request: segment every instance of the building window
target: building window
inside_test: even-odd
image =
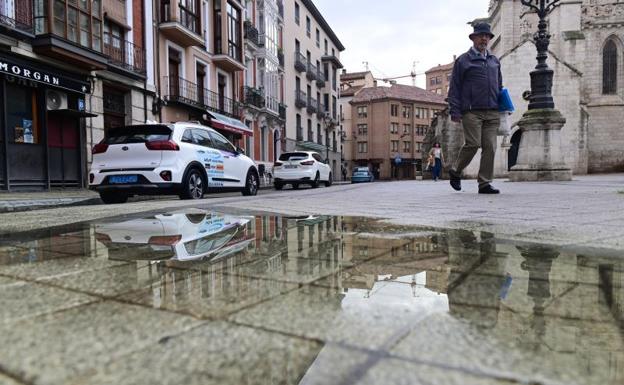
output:
[[[300,7],[298,3],[295,3],[295,23],[298,25],[300,25]]]
[[[410,118],[411,112],[411,107],[409,106],[403,106],[403,109],[402,114],[403,118]]]
[[[359,124],[358,123],[357,128],[358,135],[367,135],[367,124]]]
[[[409,134],[411,130],[411,125],[409,124],[404,124],[404,127],[403,134]]]
[[[313,136],[312,123],[311,119],[307,119],[307,128],[308,132],[307,139],[309,142],[313,142]]]
[[[317,124],[317,142],[318,144],[322,144],[322,134],[321,125],[319,124]]]
[[[358,118],[367,118],[367,106],[358,106],[357,109],[357,114]]]
[[[316,30],[316,45],[319,49],[320,47],[320,32],[318,28]]]
[[[398,152],[399,150],[399,141],[394,140],[392,141],[391,142],[391,151],[394,152]]]
[[[417,107],[414,110],[414,114],[415,118],[422,119],[428,119],[429,115],[429,110],[425,108]]]
[[[390,133],[395,134],[397,134],[399,130],[399,124],[397,123],[392,123],[391,122]]]
[[[180,20],[182,25],[186,28],[199,35],[201,35],[201,30],[200,19],[199,15],[200,5],[197,0],[180,0],[179,6],[180,10]]]
[[[240,11],[229,3],[227,3],[228,36],[228,55],[238,61],[242,61],[241,41],[240,30]]]
[[[6,99],[6,117],[9,143],[40,144],[40,133],[38,119],[37,93],[35,88],[29,88],[7,82],[6,89],[6,94],[11,96]]]
[[[410,147],[410,142],[406,141],[404,142],[402,143],[404,143],[404,147],[403,151],[405,152],[409,152],[411,151]]]
[[[51,29],[54,34],[96,51],[102,52],[102,9],[101,1],[89,1],[83,0],[77,1],[54,0],[52,7]]]
[[[366,142],[358,142],[358,153],[367,153],[368,151],[368,143]]]
[[[301,121],[301,116],[300,114],[296,114],[296,127],[297,131],[296,135],[297,141],[302,141],[303,139],[303,129]]]
[[[328,40],[326,39],[324,39],[324,54],[327,55],[328,53]]]
[[[306,33],[307,37],[311,37],[311,20],[309,16],[306,16]]]
[[[617,48],[615,43],[613,40],[609,40],[606,44],[603,51],[603,94],[615,94],[617,89]]]
[[[426,134],[428,127],[425,125],[416,125],[415,127],[416,135],[424,136]]]
[[[398,116],[399,105],[391,104],[391,116],[396,117]]]

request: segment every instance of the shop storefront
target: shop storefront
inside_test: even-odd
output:
[[[86,101],[85,97],[91,92],[90,84],[86,78],[67,73],[34,61],[0,52],[0,189],[7,190],[64,188],[84,186],[85,163],[85,117],[96,116],[85,111]]]

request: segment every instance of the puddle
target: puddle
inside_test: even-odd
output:
[[[186,383],[281,384],[302,383],[399,383],[413,377],[413,383],[447,383],[624,384],[624,259],[536,244],[515,244],[485,232],[434,229],[391,225],[365,218],[314,216],[244,215],[192,210],[92,223],[0,242],[0,300],[2,304],[0,368],[11,376],[35,383],[150,383],[183,377]]]

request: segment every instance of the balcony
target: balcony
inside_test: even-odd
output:
[[[145,76],[146,73],[145,52],[142,48],[129,42],[121,40],[119,37],[113,36],[107,33],[104,33],[104,41],[103,50],[104,54],[108,56],[108,60],[110,65],[125,71],[131,72],[138,75]]]
[[[313,98],[310,97],[308,100],[307,105],[307,111],[309,114],[313,114],[316,113],[317,109],[317,100]]]
[[[325,87],[326,81],[324,74],[319,70],[318,69],[316,76],[316,82],[317,88],[323,88]]]
[[[305,56],[299,52],[295,52],[295,62],[294,67],[295,65],[295,70],[300,73],[306,71],[307,67],[307,60]]]
[[[274,114],[274,115],[278,115],[279,111],[279,106],[280,104],[278,99],[267,95],[265,99],[266,99],[265,108],[268,112]]]
[[[178,103],[201,110],[209,110],[236,118],[242,115],[242,107],[240,103],[234,100],[199,86],[185,79],[177,77],[163,77],[164,88],[162,91],[165,101],[174,103]]]
[[[317,108],[317,118],[319,119],[323,119],[325,115],[325,111],[326,111],[324,106],[319,102]]]
[[[307,69],[306,76],[308,80],[316,80],[316,76],[318,71],[317,67],[311,63],[307,63]]]
[[[33,5],[32,1],[24,0],[4,0],[0,2],[0,31],[5,32],[10,35],[16,37],[34,37],[33,18]]]
[[[244,89],[244,100],[246,105],[255,107],[261,109],[265,107],[265,99],[262,90],[251,87],[245,86]]]
[[[279,117],[282,119],[286,119],[287,106],[284,104],[280,103],[279,106]]]
[[[305,108],[307,104],[307,96],[305,92],[301,91],[295,91],[296,95],[295,96],[295,106],[298,108]]]
[[[180,4],[176,7],[164,2],[161,5],[161,12],[160,29],[162,33],[173,41],[185,47],[196,46],[204,46],[205,43],[201,31],[200,17],[189,10]]]
[[[258,29],[254,26],[252,22],[248,20],[247,19],[244,23],[244,37],[246,41],[256,46],[259,46],[259,42],[258,38],[259,36]]]

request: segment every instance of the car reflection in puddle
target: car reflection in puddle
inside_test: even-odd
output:
[[[200,368],[183,374],[190,380],[206,372],[220,383],[258,383],[258,378],[273,378],[275,383],[407,383],[438,383],[493,384],[501,383],[624,384],[624,259],[599,250],[578,250],[550,245],[518,244],[486,232],[408,227],[365,218],[319,216],[237,215],[195,209],[115,222],[89,224],[66,231],[55,230],[46,236],[39,234],[0,246],[0,289],[5,279],[53,283],[55,288],[96,295],[94,287],[109,285],[104,301],[145,311],[164,310],[162,314],[225,322],[218,325],[211,323],[188,334],[167,328],[166,336],[181,334],[166,345],[159,343],[111,362],[108,372],[117,374],[116,383],[154,383],[160,381],[158,368],[180,374],[180,368]],[[0,343],[9,348],[0,353],[0,364],[15,371],[32,370],[45,379],[47,366],[23,368],[24,357],[61,345],[54,334],[46,334],[49,320],[21,314],[20,324],[7,315]],[[26,287],[13,290],[0,290],[0,302],[9,303],[6,314],[23,310],[22,304],[31,300]],[[91,352],[63,352],[38,356],[41,362],[79,362]],[[93,342],[93,336],[74,327],[72,316],[57,322],[80,337]],[[96,368],[88,383],[111,381]],[[70,370],[58,383],[69,383],[72,375]],[[40,323],[45,335],[32,332]],[[143,328],[130,322],[124,328]],[[68,312],[61,305],[55,314]],[[261,367],[263,376],[253,374]]]

